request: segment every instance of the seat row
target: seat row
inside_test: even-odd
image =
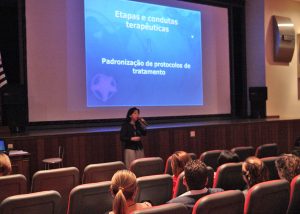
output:
[[[208,178],[207,187],[220,188],[227,190],[244,190],[246,187],[246,183],[243,178],[242,171],[242,162],[237,163],[227,163],[220,166],[215,173],[211,167],[207,166]],[[269,179],[272,180],[280,179],[279,178],[275,164],[276,159],[278,159],[278,155],[277,157],[269,157],[261,159],[265,164],[268,169],[269,173]],[[186,188],[183,183],[184,171],[179,176],[175,188],[175,196],[178,196],[185,192],[186,192]]]
[[[214,170],[209,166],[207,166],[208,174],[208,180],[207,187],[213,187],[222,188],[226,190],[238,189],[243,190],[245,186],[245,183],[242,176],[242,162],[238,163],[230,163],[224,164],[218,168],[216,173],[214,175]],[[66,168],[39,171],[35,173],[32,179],[31,192],[35,192],[43,189],[41,186],[42,182],[45,187],[53,185],[53,180],[59,179],[62,188],[65,188],[69,186],[69,191],[75,186],[79,184],[79,173],[78,169],[74,167]],[[120,161],[112,162],[96,164],[91,164],[86,167],[83,173],[82,179],[82,183],[91,183],[105,181],[110,181],[115,172],[122,169],[126,169],[124,163]],[[158,157],[151,157],[147,158],[144,158],[133,161],[130,170],[132,171],[139,177],[164,173],[163,164],[163,160]],[[27,192],[26,178],[21,175],[16,175],[14,181],[9,181],[8,177],[0,177],[0,188],[4,190],[0,194],[0,202],[6,197],[16,194],[25,193]],[[270,157],[266,158],[262,158],[269,170],[271,180],[279,178],[275,165],[275,160],[279,157]],[[179,175],[179,181],[175,191],[177,196],[186,191],[186,187],[182,184],[183,174]],[[166,166],[165,174],[168,170],[168,159]],[[7,185],[7,182],[14,182],[14,185]],[[16,185],[18,188],[14,189]]]
[[[111,181],[106,181],[94,183],[77,185],[79,184],[78,179],[79,175],[78,170],[74,167],[65,168],[50,170],[46,170],[38,172],[33,176],[32,183],[32,193],[26,194],[26,178],[22,175],[12,175],[0,177],[0,186],[2,198],[5,194],[18,195],[9,197],[3,200],[0,206],[0,214],[6,205],[11,197],[15,197],[19,200],[22,193],[26,200],[31,195],[33,198],[41,196],[39,194],[31,194],[43,191],[54,190],[58,192],[61,198],[60,203],[61,209],[61,213],[65,213],[68,209],[68,213],[103,213],[112,209],[112,201],[113,199],[110,192]],[[151,201],[152,204],[157,205],[163,204],[172,198],[172,189],[173,185],[172,180],[172,176],[167,174],[145,176],[137,178],[138,191],[135,198],[137,202],[147,201]],[[80,207],[81,212],[78,212]],[[89,210],[89,212],[84,211]]]
[[[193,214],[204,213],[234,213],[238,214],[267,213],[273,214],[278,213],[286,213],[290,214],[295,213],[299,213],[300,209],[300,174],[293,179],[290,185],[286,180],[277,180],[269,181],[257,184],[251,188],[246,196],[239,190],[231,190],[204,196],[198,200],[193,209]],[[83,184],[73,188],[70,194],[67,213],[72,214],[88,213],[92,214],[97,213],[104,213],[112,209],[112,198],[109,191],[110,181],[90,184]],[[0,214],[29,213],[66,213],[61,209],[63,203],[61,195],[56,191],[52,190],[42,192],[32,193],[13,196],[6,198],[0,205]],[[151,208],[133,212],[136,214],[148,214],[152,213],[169,214],[183,214],[188,213],[186,208],[180,204],[165,204],[166,201],[163,201],[154,203],[155,206]],[[141,198],[141,194],[137,194],[137,203],[144,199],[148,199],[153,195],[160,195],[166,190],[158,188],[150,189],[154,186],[149,185],[148,192],[144,193],[145,198]],[[167,177],[170,175],[162,175],[161,176]],[[143,178],[138,178],[138,182]],[[159,175],[153,175],[158,178]]]
[[[248,157],[253,156],[255,156],[259,158],[264,158],[268,157],[277,156],[278,154],[278,148],[277,144],[273,143],[271,144],[264,144],[259,146],[255,149],[251,146],[245,146],[232,148],[231,151],[236,153],[239,157],[240,162],[241,161],[245,161]],[[216,171],[218,167],[218,158],[222,150],[212,150],[204,152],[200,156],[200,160],[204,162],[206,165],[210,166]]]
[[[255,149],[251,146],[245,146],[235,147],[230,150],[235,153],[239,156],[239,160],[241,161],[245,161],[248,157],[253,156],[255,156],[259,158],[263,158],[276,156],[278,155],[278,151],[277,144],[272,143],[274,144],[265,144],[261,145]],[[224,150],[211,150],[204,152],[200,154],[199,159],[205,163],[207,165],[213,168],[214,171],[216,171],[219,165],[218,164],[218,158],[221,153]],[[171,174],[172,176],[171,163],[171,156],[167,159],[165,167],[165,173]],[[188,153],[191,157],[192,159],[196,159],[197,155],[194,153]]]

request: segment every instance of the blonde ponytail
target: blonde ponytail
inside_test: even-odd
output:
[[[120,187],[119,190],[115,196],[113,203],[113,210],[114,214],[127,214],[127,208],[126,199],[123,193],[123,191]]]
[[[114,214],[128,214],[128,210],[127,203],[128,200],[133,200],[133,196],[135,192],[137,187],[136,180],[136,176],[131,171],[127,170],[120,170],[116,172],[112,178],[111,187],[111,191],[114,196],[113,206],[113,210]]]

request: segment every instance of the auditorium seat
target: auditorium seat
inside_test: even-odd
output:
[[[270,181],[259,183],[250,188],[246,196],[244,210],[244,214],[257,214],[261,213],[276,214],[282,214],[286,213],[288,207],[289,201],[290,188],[289,183],[285,180],[274,180]]]
[[[185,185],[183,184],[184,172],[183,172],[178,176],[177,181],[174,192],[174,196],[176,197],[186,192],[187,190]],[[208,175],[208,179],[206,187],[209,188],[211,188],[213,185],[214,176],[214,172],[212,168],[213,167],[207,166]]]
[[[174,203],[170,204],[165,204],[157,206],[152,207],[145,209],[133,212],[133,214],[188,214],[188,210],[187,209],[183,204],[177,203]]]
[[[60,194],[56,191],[50,190],[52,191],[45,191],[33,193],[16,195],[6,198],[0,205],[0,213],[3,214],[59,214],[61,210],[61,198]]]
[[[183,182],[184,174],[184,172],[183,172],[178,176],[177,181],[176,186],[175,186],[173,198],[178,196],[186,192],[187,190],[187,189]]]
[[[290,189],[290,199],[287,214],[299,214],[300,212],[300,175],[294,177],[292,181],[291,180]]]
[[[74,187],[70,193],[68,209],[68,214],[81,214],[85,213],[92,214],[98,214],[107,212],[112,210],[112,206],[113,198],[110,192],[110,188],[111,182],[109,181],[103,181],[103,182],[84,184]]]
[[[82,183],[89,183],[105,181],[110,181],[115,172],[116,172],[119,170],[126,169],[126,167],[123,162],[119,161],[115,161],[115,162],[102,163],[96,164],[91,164],[86,166],[84,170],[82,181]]]
[[[135,197],[136,202],[148,201],[153,205],[160,205],[165,203],[171,199],[172,199],[172,189],[173,185],[172,180],[172,176],[167,174],[162,174],[160,175],[154,175],[141,177],[137,178],[137,183],[138,189],[137,193],[136,198]]]
[[[164,172],[166,174],[173,175],[171,164],[171,160],[172,156],[171,157],[170,155],[166,161]]]
[[[163,174],[164,172],[164,166],[163,159],[159,157],[146,157],[148,158],[143,158],[137,159],[131,162],[130,166],[130,170],[137,176],[135,177],[149,176],[147,175]]]
[[[197,155],[194,153],[188,153],[190,156],[192,160],[196,160],[197,159]]]
[[[208,166],[207,165],[208,179],[206,187],[208,188],[212,188],[213,187],[214,177],[214,171],[212,167]]]
[[[246,184],[243,178],[242,173],[242,162],[238,163],[228,163],[224,164],[219,167],[218,167],[214,181],[214,185],[212,186],[215,188],[221,188],[225,190],[234,190],[239,189],[237,190],[242,190],[245,188]]]
[[[212,167],[216,172],[218,165],[218,161],[217,161],[219,156],[222,151],[223,150],[212,150],[204,152],[201,154],[199,159],[203,162],[208,166]]]
[[[172,169],[171,166],[171,157],[173,156],[169,156],[167,160],[165,165],[165,169],[164,173],[167,174],[173,175]],[[188,153],[193,161],[194,160],[197,158],[197,157],[195,153]]]
[[[201,198],[197,201],[193,208],[192,214],[243,214],[244,200],[244,195],[241,191],[237,190],[230,190],[228,191],[220,192],[208,195]]]
[[[20,174],[18,174],[14,175],[0,176],[0,202],[7,198],[7,197],[19,194],[23,194],[27,193],[27,181],[25,176]]]
[[[274,157],[269,157],[261,158],[261,159],[264,163],[268,170],[269,175],[269,179],[271,180],[275,180],[280,178],[279,177],[275,163],[275,161],[280,157],[276,156]]]
[[[239,147],[235,147],[230,150],[235,153],[239,156],[239,159],[241,162],[246,160],[248,157],[256,155],[255,154],[255,149],[251,146],[243,146]]]
[[[275,143],[271,143],[273,144],[265,144],[261,145],[256,149],[255,156],[259,158],[269,157],[276,156],[278,155],[278,151],[277,144]]]
[[[73,188],[79,184],[79,171],[77,168],[73,167],[68,167],[66,168],[55,169],[45,170],[39,171],[34,174],[32,180],[32,187],[31,185],[32,192],[36,192],[48,190],[55,190],[59,192],[61,194],[62,198],[62,213],[66,213],[67,209],[68,200],[69,194]]]

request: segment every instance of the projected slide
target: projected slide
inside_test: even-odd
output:
[[[202,57],[201,30],[201,12],[192,10],[126,0],[84,0],[85,33],[86,92],[87,107],[120,106],[199,106],[203,105]]]

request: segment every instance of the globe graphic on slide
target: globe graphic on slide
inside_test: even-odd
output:
[[[108,101],[117,91],[116,82],[114,78],[113,77],[102,74],[97,74],[92,78],[91,85],[91,90],[97,99],[98,99],[104,102]]]

